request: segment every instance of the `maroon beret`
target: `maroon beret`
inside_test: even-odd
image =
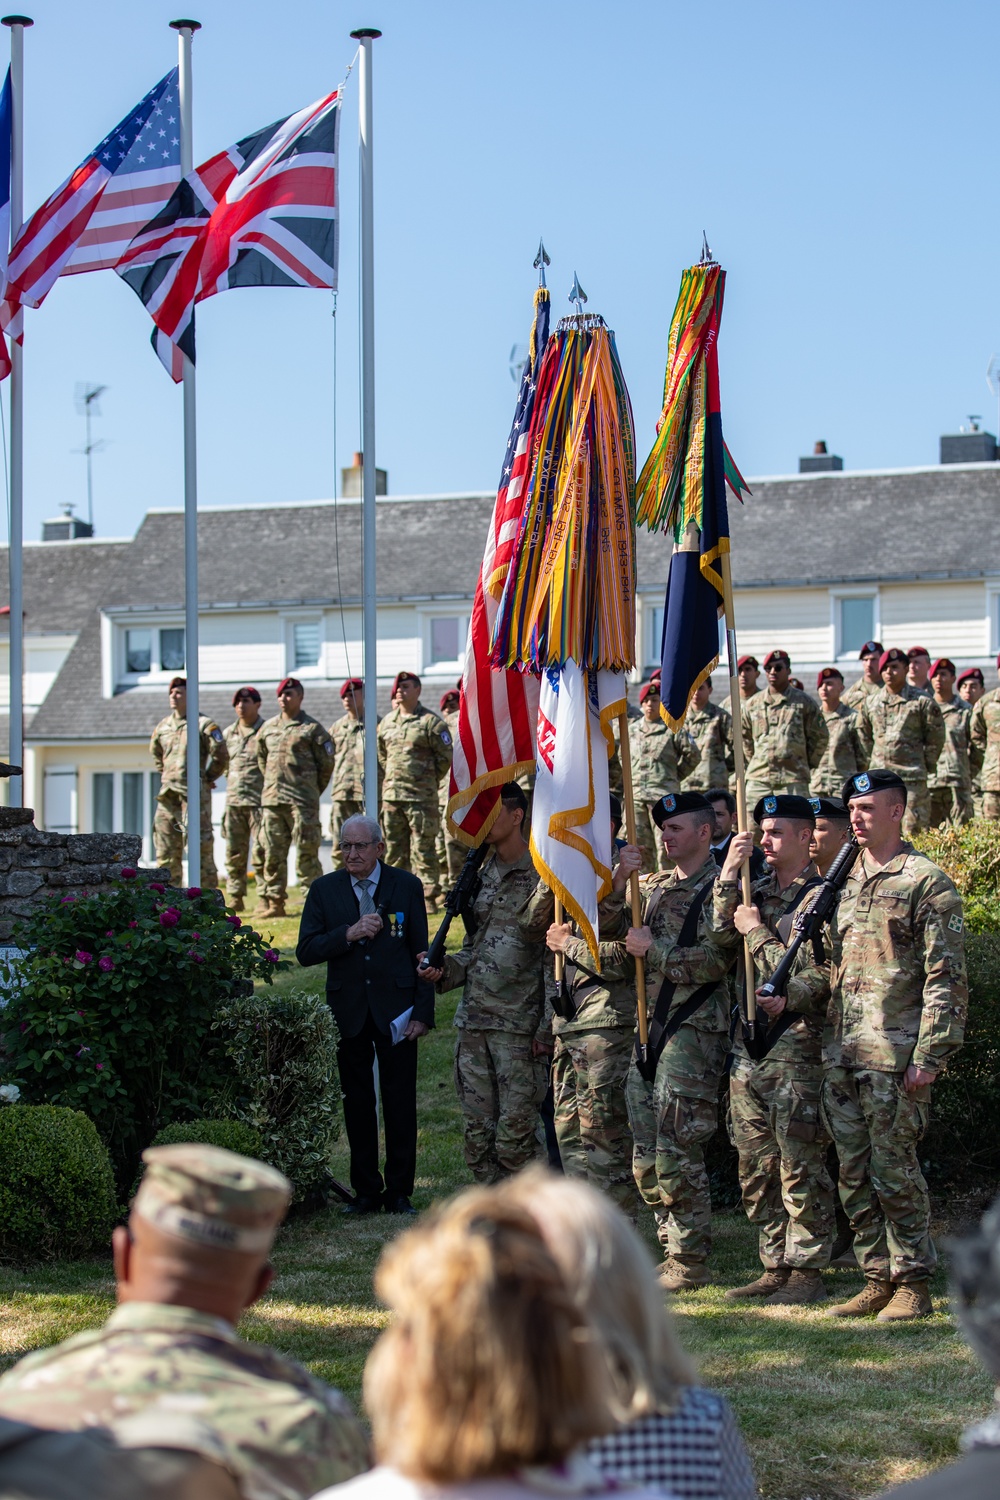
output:
[[[352,677],[344,681],[339,692],[340,699],[345,699],[350,691],[364,690],[364,683],[362,679],[356,677]]]
[[[765,672],[772,663],[782,663],[790,667],[790,658],[787,652],[782,649],[772,650],[765,658],[764,665]]]
[[[301,682],[296,678],[289,676],[281,680],[277,686],[276,695],[279,696],[287,689],[292,689],[304,695],[304,689]]]
[[[879,662],[879,671],[883,673],[888,663],[906,663],[908,659],[906,654],[898,648],[890,648],[882,653]]]
[[[820,670],[817,679],[817,689],[825,681],[835,678],[843,682],[843,674],[837,667],[826,667]]]
[[[232,700],[232,706],[237,706],[243,694],[247,695],[257,703],[261,703],[261,694],[253,685],[246,685],[236,690]]]
[[[942,669],[949,671],[954,676],[956,672],[955,664],[950,659],[942,657],[936,660],[932,665],[930,671],[930,676],[933,678]]]
[[[407,671],[402,671],[397,673],[394,679],[390,696],[394,699],[400,683],[407,681],[415,682],[419,690],[421,686],[421,679],[414,673]]]

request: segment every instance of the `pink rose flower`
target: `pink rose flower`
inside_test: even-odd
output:
[[[113,938],[114,934],[113,930],[106,930],[105,937],[108,938]]]
[[[192,959],[195,963],[202,964],[205,962],[204,956],[190,949],[187,956]]]
[[[96,1071],[104,1071],[104,1063],[96,1063]]]
[[[129,929],[136,929],[138,926],[138,922],[135,920],[131,920],[128,925]]]
[[[280,954],[279,950],[269,949],[265,951],[264,958],[271,963],[276,963],[280,961]]]
[[[187,899],[192,900],[199,898],[202,894],[202,889],[198,887],[191,887],[186,890]]]
[[[225,920],[236,929],[242,928],[242,921],[238,916],[234,914],[227,914]]]
[[[192,942],[196,942],[200,941],[200,933],[195,931],[191,933],[191,938]]]
[[[129,880],[136,878],[138,873],[136,869],[132,867],[123,867],[120,873],[122,879]]]
[[[160,913],[159,920],[160,924],[165,927],[172,927],[178,925],[180,918],[180,913],[174,908],[168,908]]]
[[[74,956],[75,962],[82,967],[90,964],[93,960],[93,955],[87,951],[81,950],[77,950]]]
[[[101,971],[106,973],[114,970],[115,966],[113,959],[107,955],[102,955],[98,961],[98,967]]]
[[[161,894],[165,892],[166,888],[163,884],[155,882],[151,882],[148,888]]]

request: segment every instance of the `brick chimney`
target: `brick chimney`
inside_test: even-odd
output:
[[[827,443],[821,439],[814,444],[813,455],[800,457],[799,462],[799,474],[839,471],[843,471],[843,459],[828,452]]]
[[[363,456],[362,452],[354,451],[352,467],[341,469],[341,498],[362,498]],[[375,468],[375,488],[376,496],[387,496],[387,470]]]

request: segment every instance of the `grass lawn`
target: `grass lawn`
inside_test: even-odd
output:
[[[753,1455],[761,1491],[770,1500],[837,1499],[872,1495],[890,1483],[917,1476],[955,1456],[960,1429],[990,1409],[992,1385],[958,1334],[947,1308],[943,1276],[937,1279],[933,1319],[899,1327],[835,1322],[818,1309],[736,1309],[722,1299],[724,1287],[738,1284],[756,1272],[755,1238],[740,1212],[716,1215],[714,1264],[721,1284],[677,1299],[674,1308],[684,1343],[697,1359],[704,1382],[723,1391],[734,1404]],[[268,1297],[246,1317],[240,1329],[247,1338],[275,1344],[359,1401],[364,1358],[386,1315],[371,1300],[371,1274],[381,1247],[402,1225],[386,1215],[351,1224],[336,1209],[292,1221],[281,1234],[274,1258],[279,1275]],[[23,1271],[0,1267],[0,1369],[27,1352],[103,1321],[114,1301],[110,1260],[56,1263]],[[421,1043],[417,1207],[423,1207],[469,1182],[462,1158],[459,1117],[451,1081],[452,1018],[455,995],[438,1006],[438,1029]],[[837,1270],[828,1274],[831,1293],[839,1299],[860,1287],[860,1274]],[[280,974],[279,986],[320,988],[323,969]],[[278,947],[293,949],[297,923],[295,916],[268,926]],[[344,1181],[348,1174],[346,1150],[338,1149],[333,1170]],[[650,1217],[643,1232],[655,1244]]]

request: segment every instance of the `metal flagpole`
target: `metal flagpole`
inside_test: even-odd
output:
[[[184,354],[183,377],[184,506],[185,597],[185,662],[187,685],[187,758],[186,763],[187,809],[188,880],[190,887],[201,884],[201,847],[200,843],[202,779],[199,725],[199,675],[197,509],[196,391],[195,364]],[[192,40],[201,23],[183,18],[168,24],[178,32],[179,69],[180,175],[185,178],[193,169]]]
[[[358,28],[350,36],[360,42],[359,93],[361,252],[362,394],[363,598],[363,635],[365,707],[364,774],[366,814],[372,818],[378,818],[376,553],[375,548],[376,516],[375,481],[376,460],[375,439],[373,206],[372,105],[371,73],[372,42],[382,34],[375,28]]]
[[[9,616],[9,760],[14,766],[23,767],[23,682],[24,660],[23,635],[23,351],[21,345],[10,338],[10,419]],[[11,29],[11,111],[10,240],[12,246],[23,222],[23,31],[34,23],[26,16],[12,15],[3,18],[2,24]],[[22,775],[11,778],[9,785],[10,806],[24,806],[24,779]]]

